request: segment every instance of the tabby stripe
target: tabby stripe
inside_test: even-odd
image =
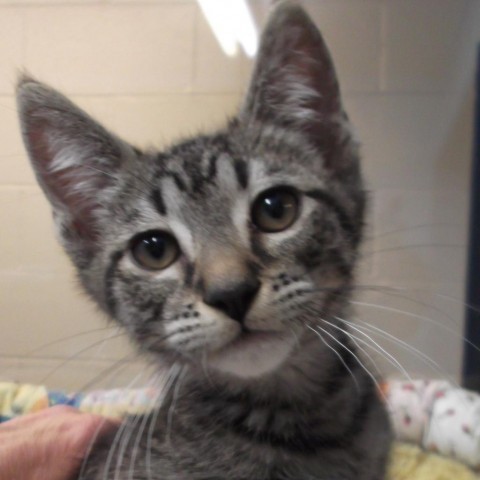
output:
[[[111,255],[109,265],[105,274],[104,280],[105,290],[105,297],[106,305],[111,315],[113,316],[115,315],[116,303],[113,293],[114,275],[118,267],[119,262],[123,256],[123,249],[115,252]]]
[[[193,264],[189,262],[189,263],[186,264],[184,271],[185,275],[185,279],[184,282],[186,287],[190,288],[193,284],[193,280],[194,268]]]
[[[290,436],[280,435],[270,431],[259,431],[253,430],[241,422],[242,416],[234,423],[229,425],[229,428],[236,434],[248,439],[250,442],[283,449],[295,454],[313,455],[322,450],[326,450],[343,449],[347,448],[355,441],[356,437],[362,430],[367,416],[374,403],[376,393],[373,387],[369,383],[368,387],[361,397],[352,416],[352,419],[347,429],[339,435],[328,435],[310,434],[303,432]]]
[[[255,232],[253,225],[250,229],[250,249],[259,260],[259,261],[265,265],[267,265],[272,261],[274,257],[264,248],[261,236]]]
[[[216,154],[212,154],[209,159],[206,179],[209,183],[210,182],[216,177],[217,171],[217,162],[218,158]]]
[[[359,234],[358,229],[354,225],[349,215],[341,205],[330,195],[326,191],[315,189],[305,192],[305,195],[318,201],[326,205],[334,211],[337,216],[339,220],[340,225],[344,231],[352,237],[352,238],[357,239]]]
[[[165,203],[161,192],[160,189],[156,188],[151,192],[150,198],[152,201],[154,206],[159,213],[164,216],[167,214],[167,211]]]
[[[171,177],[174,181],[177,187],[181,192],[185,192],[187,189],[185,182],[182,179],[178,173],[170,171],[169,171],[165,173],[165,176]]]
[[[157,323],[161,318],[163,314],[164,305],[163,301],[162,303],[156,304],[154,308],[151,310],[153,310],[152,314],[147,320],[145,323]]]
[[[234,164],[233,164],[238,184],[239,184],[242,189],[246,189],[246,188],[248,184],[248,178],[247,165],[245,161],[238,159],[234,159]]]

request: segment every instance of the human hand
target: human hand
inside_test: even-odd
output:
[[[120,424],[116,421],[96,415],[83,413],[74,408],[65,406],[56,406],[40,412],[19,417],[0,425],[0,480],[68,480],[77,472],[92,443],[114,429]]]

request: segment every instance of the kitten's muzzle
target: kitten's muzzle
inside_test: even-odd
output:
[[[222,286],[215,286],[204,293],[203,300],[206,304],[221,311],[238,322],[242,323],[260,288],[260,282],[256,279],[249,279],[240,282],[227,284]]]

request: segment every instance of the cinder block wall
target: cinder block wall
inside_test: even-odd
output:
[[[113,328],[105,329],[106,321],[78,291],[72,269],[54,239],[49,209],[33,178],[19,136],[13,93],[17,70],[22,69],[60,89],[115,132],[139,146],[161,146],[179,138],[220,125],[235,110],[248,81],[251,64],[243,55],[229,59],[222,54],[195,0],[0,0],[0,378],[43,383],[60,388],[119,385],[135,380],[136,361],[125,339]],[[363,144],[365,174],[371,194],[370,223],[362,264],[356,318],[374,324],[439,363],[439,371],[410,351],[379,335],[373,336],[413,375],[458,377],[461,366],[465,253],[471,148],[474,54],[480,35],[480,3],[476,0],[303,0],[324,33],[336,61],[348,110]],[[398,369],[365,344],[367,338],[357,332],[360,344],[392,374]],[[259,27],[264,23],[269,1],[250,0]],[[116,372],[113,367],[122,358],[126,359]]]

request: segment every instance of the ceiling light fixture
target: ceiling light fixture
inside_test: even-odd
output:
[[[258,33],[250,10],[245,0],[197,0],[223,51],[229,56],[235,56],[238,52],[239,44],[242,48],[248,57],[254,57],[258,48]]]

